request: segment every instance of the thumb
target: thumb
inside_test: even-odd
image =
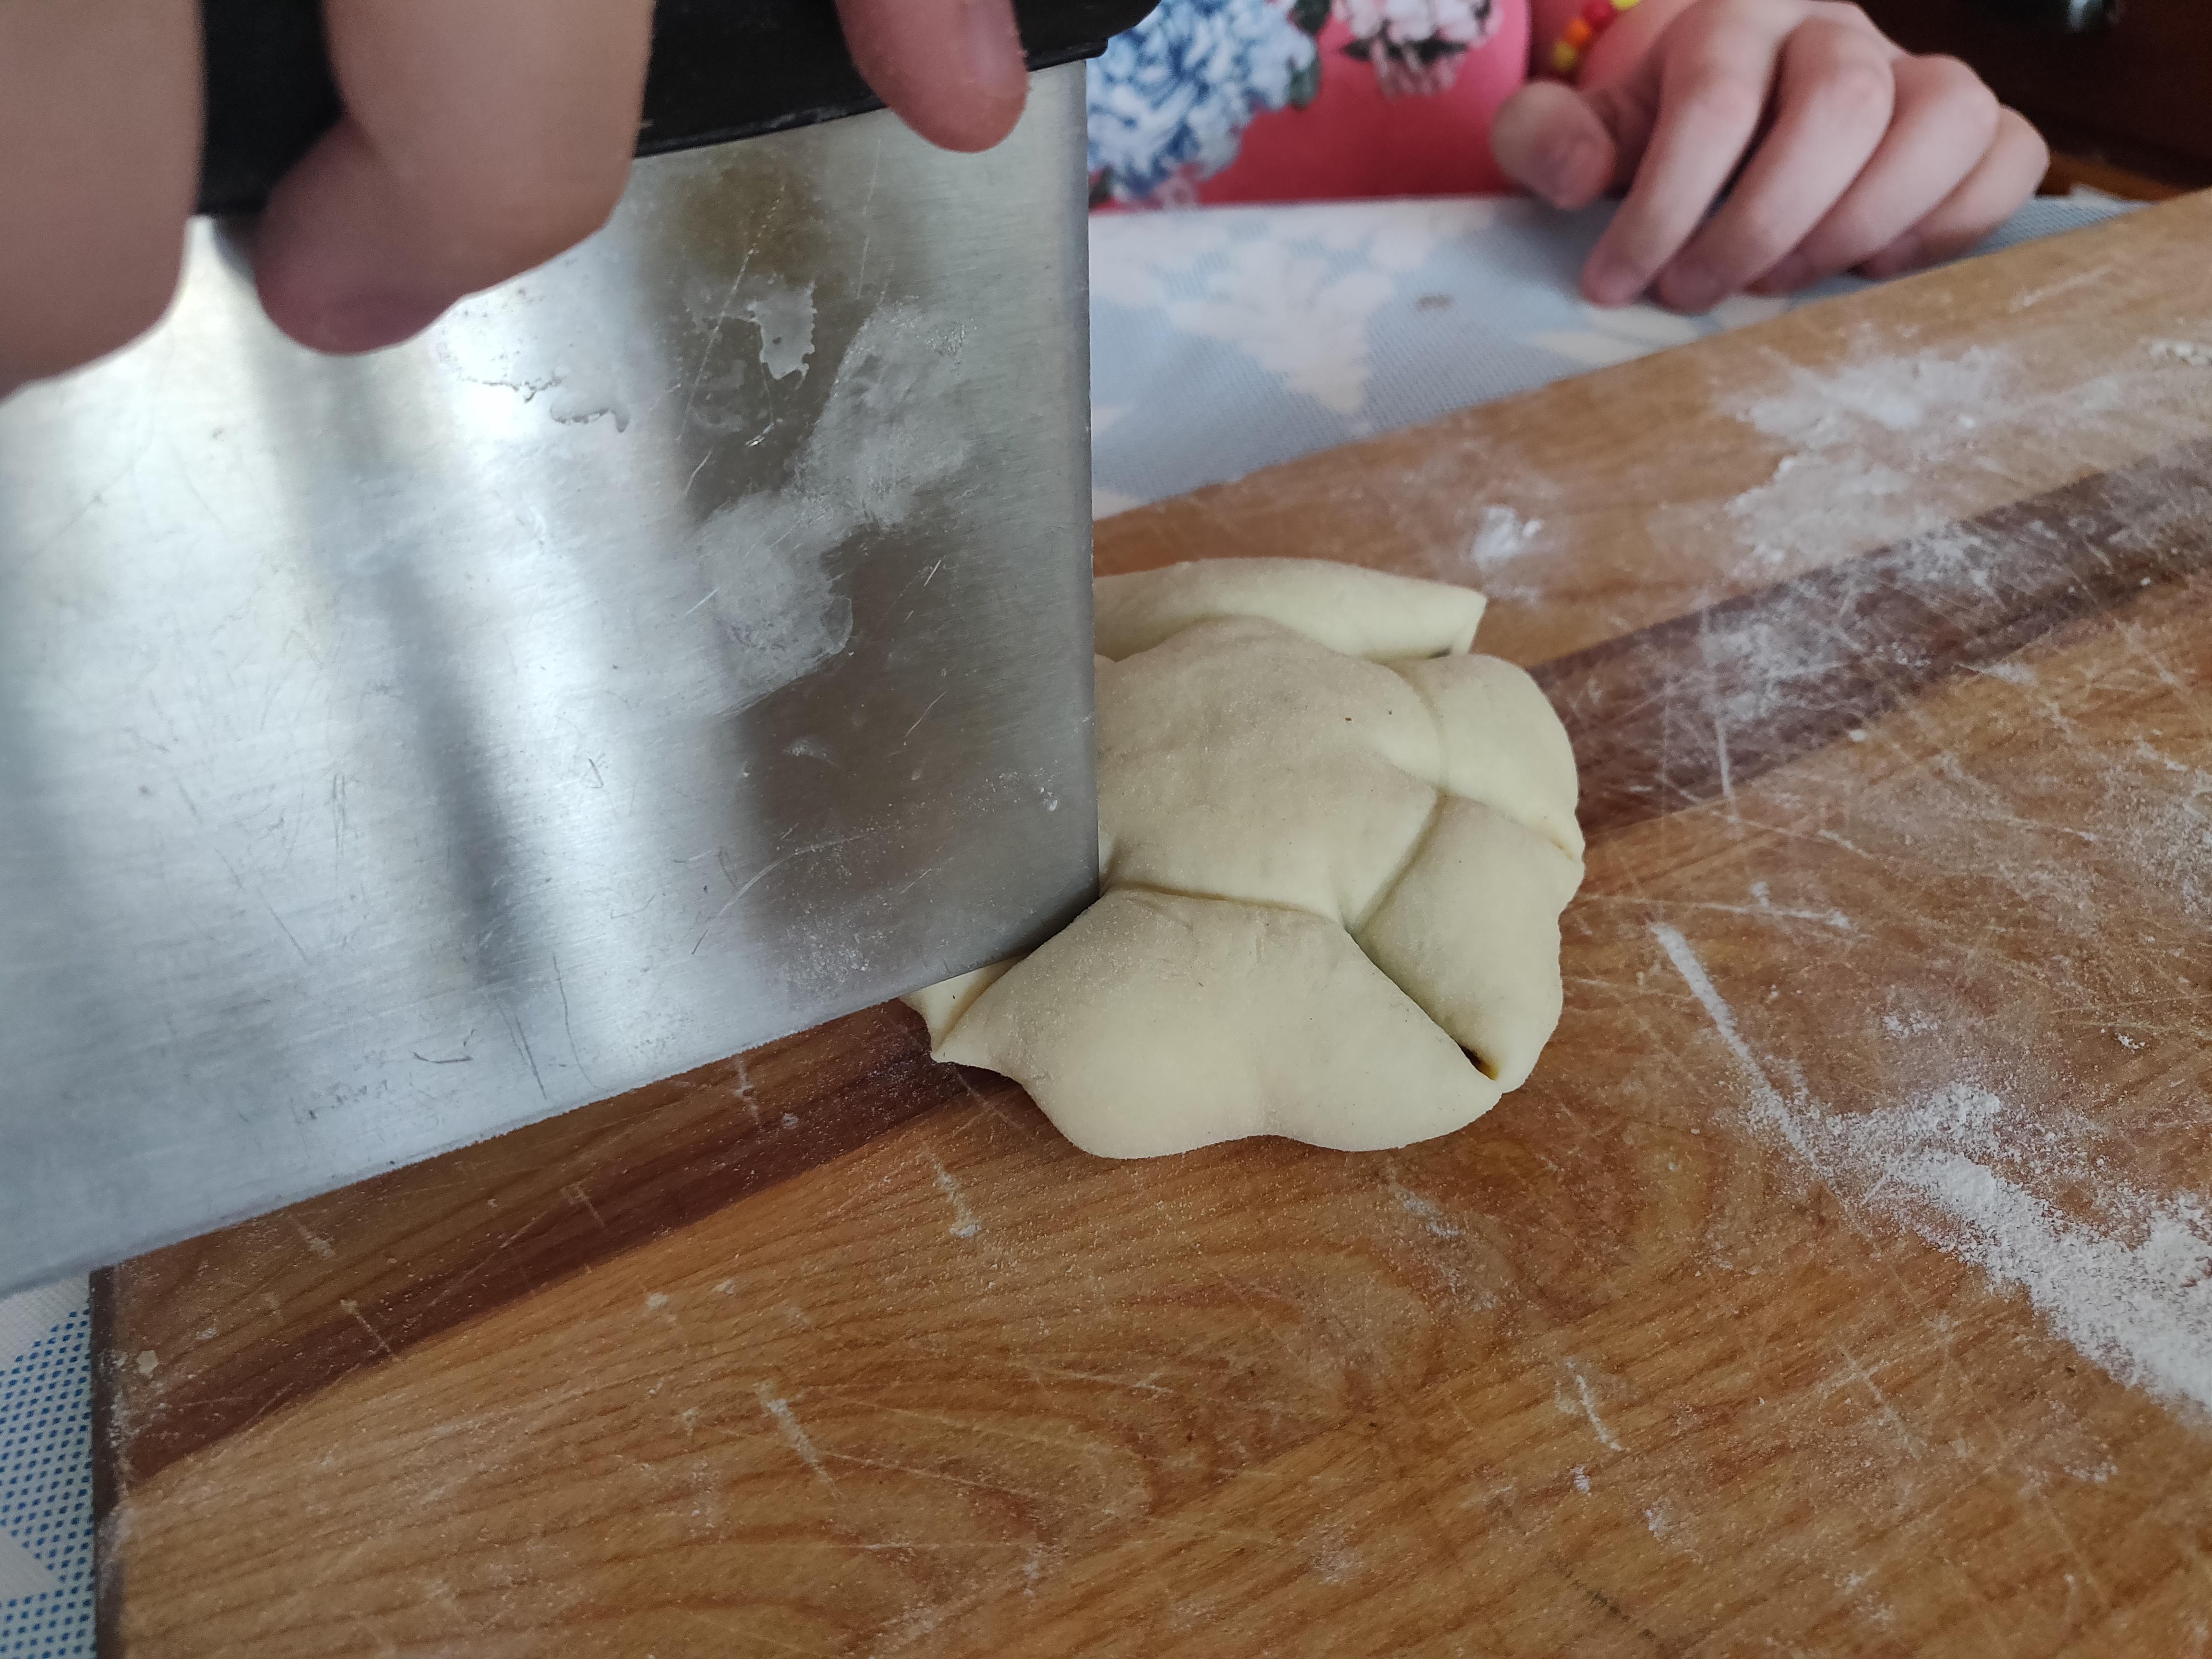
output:
[[[971,153],[993,147],[1012,130],[1024,107],[1028,82],[1024,49],[1010,0],[836,0],[850,55],[873,92],[925,140],[950,149]]]
[[[1571,87],[1555,81],[1534,81],[1523,86],[1504,102],[1493,119],[1491,147],[1499,167],[1514,182],[1558,209],[1572,210],[1589,204],[1612,184],[1617,169],[1614,137],[1589,101]]]

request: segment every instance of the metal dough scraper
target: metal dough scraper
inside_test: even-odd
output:
[[[1037,73],[1017,134],[982,156],[938,152],[868,105],[825,0],[662,0],[640,164],[610,228],[555,264],[464,304],[416,342],[362,359],[317,358],[268,325],[217,218],[194,221],[181,295],[158,330],[120,355],[0,404],[0,1292],[179,1238],[721,1057],[1033,944],[1079,908],[1094,886],[1082,58],[1143,13],[1141,0],[1036,0],[1021,16]],[[313,3],[210,0],[207,209],[248,210],[335,110]]]

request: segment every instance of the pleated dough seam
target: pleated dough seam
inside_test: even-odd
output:
[[[1112,893],[1145,894],[1196,902],[1238,905],[1298,915],[1345,932],[1370,965],[1376,965],[1349,927],[1335,916],[1291,902],[1246,898],[1227,894],[1202,892],[1157,884],[1129,881],[1107,881],[1103,878],[1100,896],[1087,910]],[[975,995],[939,1036],[933,1035],[930,1051],[934,1059],[1000,982],[996,981]],[[1000,979],[1018,969],[1035,951],[1008,960]],[[1417,847],[1433,829],[1437,815],[1435,809],[1417,842]],[[985,964],[986,969],[1000,964]]]
[[[1199,891],[1158,884],[1123,880],[1113,882],[1101,891],[1102,901],[1108,892],[1144,894],[1202,902],[1243,905],[1250,908],[1285,912],[1317,921],[1333,927],[1342,928],[1344,925],[1337,917],[1292,902],[1248,898],[1231,894]]]
[[[1376,913],[1384,906],[1433,839],[1447,805],[1455,798],[1439,787],[1432,786],[1435,796],[1424,823],[1388,878],[1382,882],[1356,918],[1347,917],[1341,924],[1364,955],[1370,955],[1359,936]]]
[[[1519,812],[1510,811],[1498,800],[1482,795],[1468,794],[1450,789],[1447,777],[1420,780],[1431,783],[1446,800],[1455,799],[1486,807],[1562,852],[1579,866],[1586,862],[1586,848],[1581,851],[1546,831]],[[1437,739],[1438,771],[1449,772],[1443,714],[1429,693],[1418,683],[1397,671],[1396,664],[1386,665],[1416,696],[1429,714]],[[1565,803],[1569,822],[1578,823],[1578,803]],[[1368,912],[1370,916],[1382,902],[1378,899]],[[1431,660],[1435,659],[1408,659],[1405,661]],[[1407,770],[1407,776],[1419,776]]]
[[[1424,687],[1399,670],[1401,662],[1437,660],[1434,658],[1402,659],[1396,662],[1382,664],[1407,690],[1411,692],[1429,719],[1437,776],[1423,777],[1401,766],[1397,769],[1436,789],[1440,796],[1449,796],[1446,775],[1449,769],[1445,723],[1441,709]]]

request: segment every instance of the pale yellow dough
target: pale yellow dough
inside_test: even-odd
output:
[[[1582,877],[1574,763],[1564,730],[1541,692],[1519,668],[1468,653],[1484,601],[1468,590],[1319,562],[1224,559],[1102,580],[1096,585],[1102,898],[1036,952],[915,993],[937,1057],[1012,1076],[1079,1147],[1108,1157],[1151,1157],[1262,1133],[1351,1151],[1398,1146],[1461,1127],[1527,1078],[1561,1012],[1559,917]]]

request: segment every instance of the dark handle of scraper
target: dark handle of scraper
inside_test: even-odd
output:
[[[880,107],[847,52],[833,0],[659,0],[637,154],[646,155],[716,143]],[[337,118],[340,104],[328,62],[319,0],[203,0],[208,119],[198,206],[204,214],[258,211],[276,183]],[[1017,19],[1030,68],[1039,69],[1096,55],[1111,35],[1133,25],[1151,10],[1152,0],[1015,0]]]

